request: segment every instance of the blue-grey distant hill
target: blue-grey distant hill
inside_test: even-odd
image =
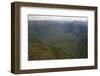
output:
[[[59,40],[57,39],[72,38],[81,38],[86,32],[86,35],[88,30],[87,23],[88,25],[87,21],[28,21],[28,30],[29,34],[28,32],[29,36],[29,40],[31,38],[37,37],[35,38],[46,39],[50,39],[53,40],[51,39]]]

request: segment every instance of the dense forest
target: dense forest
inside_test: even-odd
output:
[[[28,23],[28,59],[31,60],[39,60],[56,59],[68,59],[83,58],[87,58],[88,56],[87,52],[88,53],[87,49],[88,45],[87,46],[88,42],[87,38],[88,36],[88,22],[86,21],[57,21],[35,21],[35,20],[33,21],[29,20]]]

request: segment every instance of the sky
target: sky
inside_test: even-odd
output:
[[[33,20],[38,21],[39,20],[40,21],[44,20],[42,21],[46,20],[44,21],[48,20],[53,21],[51,20],[56,21],[60,21],[58,20],[62,21],[60,20],[65,21],[87,21],[88,19],[88,17],[84,17],[74,16],[49,16],[45,15],[47,16],[43,15],[28,15],[28,20],[32,20],[35,21]]]

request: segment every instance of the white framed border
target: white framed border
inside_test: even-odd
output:
[[[94,30],[94,11],[90,10],[86,10],[66,9],[49,8],[35,7],[24,7],[24,6],[20,8],[20,69],[22,70],[33,69],[37,69],[52,68],[68,67],[83,66],[93,66],[95,64],[94,61],[94,35],[95,37]],[[88,58],[84,59],[71,59],[55,60],[48,60],[32,61],[28,61],[28,23],[27,19],[28,21],[27,16],[29,14],[35,14],[39,15],[37,14],[46,15],[54,15],[69,16],[87,16],[88,18]]]

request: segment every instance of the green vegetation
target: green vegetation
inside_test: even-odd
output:
[[[36,38],[32,38],[34,39],[29,39],[28,50],[29,50],[28,54],[29,52],[28,56],[29,55],[28,59],[31,60],[40,60],[55,59],[67,59],[82,58],[86,58],[87,56],[87,47],[86,43],[87,43],[86,39],[84,39],[80,41],[79,40],[77,41],[78,40],[74,41],[69,39],[67,40],[68,39],[60,40],[52,40],[54,41],[48,40],[43,40],[41,41]]]

